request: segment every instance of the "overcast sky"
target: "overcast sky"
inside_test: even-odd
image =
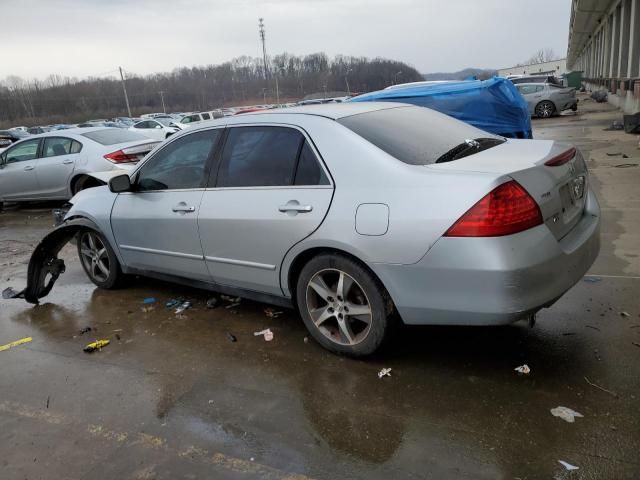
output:
[[[43,78],[52,73],[81,77],[103,75],[114,70],[120,65],[126,70],[140,74],[169,71],[175,67],[214,64],[242,55],[261,56],[258,32],[258,16],[265,18],[268,54],[274,54],[286,51],[298,55],[322,51],[332,56],[336,54],[373,57],[380,56],[407,62],[423,73],[457,70],[466,67],[502,68],[525,60],[540,48],[549,47],[563,57],[566,51],[571,0],[338,0],[0,0],[1,23],[0,30],[0,79],[12,75]]]

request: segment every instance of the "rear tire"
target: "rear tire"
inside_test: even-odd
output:
[[[536,105],[535,110],[536,115],[540,118],[550,118],[555,112],[555,106],[552,102],[548,101],[543,101]]]
[[[77,244],[78,253],[83,269],[91,281],[97,286],[103,289],[115,289],[120,285],[124,277],[118,260],[113,250],[103,235],[94,230],[86,229],[79,232]]]
[[[296,285],[296,298],[298,307],[305,325],[315,340],[325,348],[335,353],[356,357],[369,355],[378,350],[388,336],[392,321],[393,305],[387,292],[374,275],[359,263],[342,254],[322,254],[313,258],[303,267]]]

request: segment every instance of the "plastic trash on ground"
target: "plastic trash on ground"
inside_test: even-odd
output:
[[[526,364],[519,366],[514,369],[516,372],[527,375],[531,372],[530,367]]]
[[[499,77],[486,80],[475,80],[429,83],[420,83],[416,85],[399,86],[354,97],[349,102],[377,101],[401,102],[430,108],[489,132],[511,138],[532,138],[531,120],[526,101],[510,80]]]
[[[378,378],[381,379],[386,376],[390,377],[392,369],[390,368],[382,368],[378,373]]]
[[[584,416],[580,413],[573,410],[567,407],[561,406],[556,407],[550,410],[551,414],[564,420],[569,423],[574,423],[576,418],[583,418]]]
[[[558,460],[558,461],[566,470],[570,471],[579,469],[579,467],[569,464],[569,463],[562,460]]]
[[[110,341],[106,339],[101,339],[103,340],[97,340],[91,343],[90,343],[84,347],[83,351],[90,353],[100,350],[106,346],[110,343]]]
[[[191,308],[191,302],[187,301],[183,302],[177,309],[176,307],[175,314],[178,315],[179,315],[188,309]]]
[[[148,297],[143,300],[143,304],[147,305],[152,304],[156,302],[156,299],[153,297]]]
[[[254,332],[254,336],[263,336],[265,341],[272,341],[274,337],[274,336],[273,332],[269,329],[265,329],[265,330]]]

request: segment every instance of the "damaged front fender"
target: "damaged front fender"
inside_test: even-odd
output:
[[[10,298],[24,298],[28,303],[38,304],[40,299],[48,295],[52,289],[54,284],[60,275],[66,271],[64,261],[57,256],[59,252],[81,229],[88,228],[98,231],[96,224],[85,218],[77,218],[65,222],[46,235],[37,246],[31,256],[28,267],[27,284],[26,288],[20,292],[10,295]]]

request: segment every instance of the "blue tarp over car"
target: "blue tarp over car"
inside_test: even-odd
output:
[[[492,133],[511,138],[532,138],[531,123],[527,105],[523,97],[509,80],[499,77],[495,77],[487,80],[472,80],[445,82],[428,82],[395,86],[387,89],[361,95],[348,100],[353,102],[374,101],[386,101],[408,103],[433,109]]]

